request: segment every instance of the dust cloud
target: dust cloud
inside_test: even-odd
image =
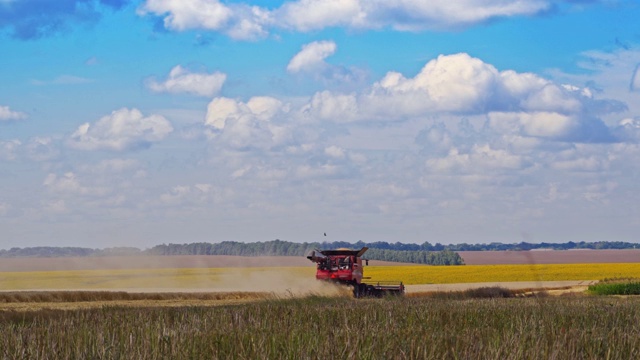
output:
[[[297,272],[293,269],[281,268],[283,269],[267,269],[258,271],[242,272],[231,272],[219,278],[213,291],[238,292],[236,291],[266,292],[270,292],[280,296],[290,296],[294,297],[318,295],[319,296],[351,296],[352,293],[350,287],[335,284],[323,281],[316,280],[314,275],[310,274]]]
[[[315,279],[315,266],[303,257],[249,257],[227,256],[122,256],[120,257],[8,259],[0,264],[1,291],[57,290],[72,291],[90,290],[95,291],[158,292],[181,292],[185,293],[206,292],[265,292],[281,297],[327,296],[335,297],[352,296],[351,288],[321,281]]]

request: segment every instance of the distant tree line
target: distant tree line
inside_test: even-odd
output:
[[[360,242],[354,244],[345,242],[299,243],[277,240],[264,242],[247,243],[227,241],[215,243],[161,244],[145,250],[131,247],[119,248],[95,249],[75,247],[47,247],[13,248],[6,250],[0,250],[0,258],[17,257],[70,257],[103,256],[146,255],[226,255],[249,256],[304,256],[312,249],[333,249],[342,247],[356,249],[366,246],[370,248],[364,257],[373,260],[389,261],[436,265],[464,265],[463,259],[456,253],[448,250],[438,251],[428,251],[419,249],[409,250],[402,244],[398,243],[397,247],[382,242],[367,244]]]
[[[11,257],[77,257],[90,256],[95,253],[95,249],[76,247],[31,247],[27,248],[12,248],[8,250],[0,250],[0,257],[6,258]]]
[[[376,248],[376,244],[388,244],[386,243],[376,243],[366,244],[362,242],[352,243],[343,242],[303,243],[297,243],[279,240],[251,243],[231,242],[209,243],[171,244],[157,245],[145,252],[155,255],[229,255],[252,256],[304,256],[312,249],[326,249],[345,248],[358,249],[368,245],[369,249],[364,257],[373,260],[389,261],[437,265],[464,265],[463,259],[457,253],[447,250],[440,251],[412,250],[402,250],[391,248]]]
[[[478,244],[469,244],[465,243],[445,245],[438,243],[433,245],[428,242],[417,244],[378,242],[367,243],[360,241],[355,243],[343,242],[300,243],[277,240],[249,243],[229,241],[217,243],[162,244],[143,250],[133,247],[117,247],[101,249],[96,249],[77,247],[44,247],[12,248],[8,250],[0,250],[0,258],[17,257],[68,257],[146,255],[230,255],[253,256],[304,256],[309,250],[316,249],[351,248],[358,249],[365,246],[369,247],[366,257],[373,260],[398,261],[425,264],[450,265],[463,264],[462,258],[455,252],[460,251],[521,251],[541,249],[566,250],[577,249],[631,249],[640,248],[640,244],[617,241],[548,243],[533,243],[523,242],[511,244],[498,243]]]
[[[411,263],[434,265],[464,265],[464,262],[458,253],[448,250],[439,251],[409,250],[389,250],[372,248],[367,251],[364,257],[373,260],[389,261]]]

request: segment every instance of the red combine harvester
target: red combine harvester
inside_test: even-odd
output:
[[[341,249],[333,250],[313,250],[308,253],[307,258],[313,262],[317,263],[316,279],[347,285],[352,287],[355,298],[366,297],[381,297],[387,295],[404,295],[405,287],[401,281],[394,281],[363,283],[362,280],[371,278],[363,277],[363,271],[362,256],[369,248],[364,247],[360,250]],[[364,261],[368,266],[368,259]]]

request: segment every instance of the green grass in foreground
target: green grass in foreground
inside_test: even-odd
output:
[[[614,278],[612,279],[606,279],[602,281],[588,287],[588,292],[593,294],[600,295],[640,295],[640,278]]]
[[[401,298],[358,300],[339,298],[310,297],[305,299],[270,300],[235,306],[166,308],[128,308],[106,307],[99,309],[70,311],[0,312],[0,357],[11,359],[75,358],[142,359],[494,359],[640,359],[640,298],[572,297],[548,298],[474,299],[461,300],[417,298]]]

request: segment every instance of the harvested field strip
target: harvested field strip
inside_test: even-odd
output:
[[[142,269],[96,270],[64,271],[12,272],[0,272],[0,290],[56,289],[60,290],[89,289],[121,289],[125,288],[136,289],[195,289],[226,288],[231,289],[236,288],[243,282],[251,281],[256,282],[266,279],[285,279],[292,274],[303,276],[305,280],[312,279],[315,268],[225,268],[159,269]],[[265,287],[259,291],[269,289]]]

